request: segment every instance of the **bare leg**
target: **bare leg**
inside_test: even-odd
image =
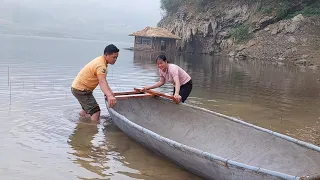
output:
[[[95,113],[91,116],[91,120],[94,121],[98,122],[100,119],[100,111],[99,111]]]

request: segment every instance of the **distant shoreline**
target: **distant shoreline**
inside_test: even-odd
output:
[[[76,40],[85,41],[99,42],[119,44],[125,44],[129,46],[131,46],[134,44],[131,42],[127,42],[115,41],[105,40],[97,39],[91,38],[93,39],[87,38],[69,37],[62,37],[50,36],[32,35],[18,34],[4,33],[0,33],[0,36],[14,36],[18,37],[35,38],[53,39]]]

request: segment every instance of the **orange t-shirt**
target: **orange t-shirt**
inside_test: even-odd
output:
[[[96,58],[83,67],[74,80],[72,84],[72,87],[78,90],[82,90],[80,91],[86,90],[90,90],[92,91],[98,86],[99,82],[97,74],[98,75],[106,75],[108,71],[107,67],[108,67],[105,59],[104,56],[100,56]]]

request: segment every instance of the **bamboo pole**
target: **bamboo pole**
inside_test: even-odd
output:
[[[10,76],[9,71],[10,73],[10,68],[8,66],[8,87],[10,84]]]

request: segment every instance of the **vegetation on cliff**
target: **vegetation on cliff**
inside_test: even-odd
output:
[[[248,41],[251,37],[252,35],[249,30],[249,26],[245,25],[240,25],[239,27],[235,28],[231,31],[231,35],[234,39],[236,43],[242,43]]]
[[[289,17],[293,17],[299,14],[303,14],[301,15],[309,17],[312,16],[320,16],[320,2],[319,0],[307,6],[300,10],[293,13],[289,14]]]
[[[161,9],[166,11],[169,14],[174,13],[178,11],[179,7],[187,5],[195,5],[199,11],[203,11],[205,6],[209,5],[207,4],[214,2],[211,0],[162,0],[160,1],[161,5]]]
[[[271,5],[267,3],[262,3],[260,7],[260,12],[265,15],[270,15],[275,14],[278,18],[279,19],[284,19],[291,18],[299,14],[303,14],[302,15],[307,17],[314,16],[320,16],[320,1],[316,0],[310,1],[306,3],[306,6],[303,6],[303,4],[294,4],[294,1],[286,0],[280,0],[279,4],[280,5],[275,8]]]
[[[307,2],[307,6],[300,5],[295,7],[295,1],[289,0],[271,0],[267,1],[257,0],[245,0],[249,3],[259,3],[260,7],[259,9],[261,13],[266,15],[270,15],[274,13],[279,19],[289,18],[294,16],[298,14],[302,14],[304,16],[320,16],[320,0],[311,0]],[[172,14],[178,12],[179,8],[185,6],[191,6],[196,7],[197,12],[202,12],[210,8],[210,6],[215,4],[215,1],[211,0],[160,0],[161,9],[167,12],[167,14]]]

